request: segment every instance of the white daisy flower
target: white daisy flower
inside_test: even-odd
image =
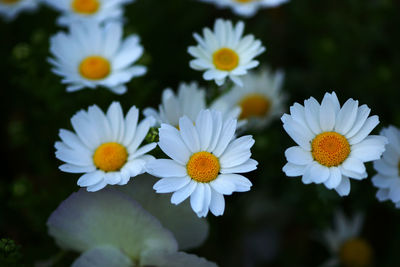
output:
[[[123,6],[126,4],[131,3],[135,0],[42,0],[46,3],[51,7],[58,11],[62,14],[58,20],[58,24],[61,25],[67,26],[73,23],[80,22],[95,22],[100,23],[109,20],[122,20],[123,14]]]
[[[94,23],[78,23],[71,25],[69,34],[61,32],[51,38],[50,50],[54,58],[50,58],[49,62],[55,67],[51,70],[56,74],[63,77],[62,83],[69,84],[66,91],[71,92],[80,90],[86,87],[93,89],[99,86],[106,87],[116,94],[124,94],[127,90],[125,84],[135,77],[140,76],[145,74],[146,70],[145,66],[133,65],[143,53],[143,48],[139,43],[139,37],[136,35],[131,35],[122,40],[123,28],[121,23],[108,23],[104,26]]]
[[[4,17],[5,20],[10,21],[16,18],[19,13],[25,11],[31,11],[35,10],[38,6],[39,3],[38,0],[0,0],[0,16]]]
[[[332,256],[329,260],[322,265],[325,267],[331,266],[362,267],[372,266],[373,252],[371,245],[364,239],[360,237],[361,232],[364,219],[363,215],[357,213],[352,219],[346,218],[342,212],[336,212],[334,219],[334,227],[331,229],[327,229],[323,234],[323,242],[326,245]]]
[[[224,94],[215,101],[213,106],[218,106],[225,105],[228,109],[232,109],[239,106],[241,111],[239,117],[240,120],[247,120],[246,127],[248,128],[259,129],[265,127],[270,121],[283,113],[283,101],[285,97],[281,92],[282,85],[284,76],[283,72],[272,73],[266,69],[263,69],[257,73],[250,73],[246,76],[243,79],[244,86],[242,87],[235,85],[228,93]]]
[[[387,137],[388,141],[385,152],[383,153],[382,158],[378,160],[373,162],[374,169],[378,172],[372,179],[373,184],[379,189],[376,196],[381,201],[390,200],[395,203],[396,208],[400,208],[400,172],[399,174],[400,166],[400,130],[396,127],[390,126],[381,130],[381,135]]]
[[[143,195],[139,196],[120,191],[115,188],[108,188],[99,192],[89,193],[82,189],[72,194],[52,213],[47,222],[48,232],[62,249],[81,253],[79,257],[72,263],[71,267],[131,267],[136,266],[173,267],[184,267],[188,266],[199,267],[216,267],[216,264],[198,256],[178,251],[180,244],[171,231],[163,225],[169,220],[174,221],[176,217],[186,220],[188,224],[183,228],[185,236],[192,235],[191,231],[199,229],[198,219],[184,217],[187,213],[182,210],[166,209],[162,212],[170,214],[162,220],[158,219],[159,214],[151,213],[142,206],[140,202],[146,203],[150,200],[153,205],[164,205],[164,201],[154,199],[151,193],[146,194],[150,199]]]
[[[242,80],[238,77],[247,74],[247,70],[251,69],[259,65],[259,62],[253,59],[265,51],[265,47],[263,47],[261,41],[255,39],[253,35],[247,35],[242,37],[244,29],[244,22],[238,22],[234,27],[231,21],[227,20],[217,19],[214,26],[214,33],[208,28],[203,28],[203,38],[195,32],[194,37],[199,45],[189,47],[188,51],[195,59],[190,62],[190,67],[197,70],[205,71],[202,77],[206,80],[214,80],[219,86],[223,84],[228,76],[234,83],[242,87]]]
[[[200,217],[205,217],[209,210],[216,216],[222,215],[225,208],[224,195],[229,195],[235,192],[244,192],[250,190],[252,184],[247,178],[236,173],[243,173],[255,170],[258,163],[252,159],[250,149],[254,145],[254,140],[251,136],[235,137],[236,119],[223,120],[221,113],[217,111],[203,110],[198,114],[195,124],[186,116],[179,119],[179,130],[168,124],[162,124],[159,133],[160,140],[158,144],[164,153],[172,159],[159,159],[149,162],[146,167],[149,173],[162,179],[153,186],[157,193],[174,193],[170,201],[176,206],[190,196],[190,202],[193,210]]]
[[[387,140],[384,136],[369,135],[379,122],[378,116],[369,116],[370,110],[367,105],[358,106],[358,101],[350,99],[341,107],[334,91],[332,94],[326,93],[320,105],[313,97],[304,101],[304,107],[297,103],[290,107],[290,115],[284,114],[281,119],[285,130],[298,145],[285,150],[285,155],[288,162],[282,169],[288,177],[301,176],[303,184],[316,183],[322,183],[329,189],[335,189],[341,197],[350,193],[350,178],[361,180],[366,178],[367,174],[364,162],[378,160],[384,151]]]
[[[169,88],[165,89],[162,94],[162,99],[158,111],[152,108],[146,108],[143,112],[146,117],[155,117],[158,126],[164,123],[171,125],[178,128],[179,124],[179,119],[185,115],[195,123],[197,116],[201,110],[206,109],[206,92],[204,88],[198,86],[197,82],[192,82],[190,83],[181,83],[179,86],[177,95]],[[233,107],[224,103],[220,102],[212,105],[212,109],[215,109],[223,113],[223,118],[238,118],[240,111],[240,107]]]
[[[61,129],[59,135],[62,142],[55,142],[56,153],[56,157],[66,163],[59,167],[63,172],[78,173],[84,173],[79,179],[77,184],[82,187],[87,187],[87,191],[97,191],[103,188],[107,185],[125,185],[131,177],[144,173],[144,165],[155,157],[145,154],[156,147],[156,143],[152,143],[139,147],[143,141],[154,122],[152,118],[143,120],[142,122],[138,123],[139,110],[133,106],[128,112],[125,119],[119,102],[113,102],[108,109],[107,114],[105,114],[95,105],[89,107],[87,112],[82,110],[77,113],[71,118],[71,122],[76,134],[67,130]]]
[[[289,1],[290,0],[202,0],[200,1],[206,2],[213,3],[219,7],[223,8],[228,7],[232,9],[235,14],[246,17],[250,17],[255,15],[259,8],[269,8],[276,7],[280,5]]]
[[[169,88],[165,89],[162,94],[162,98],[161,103],[158,111],[152,108],[146,108],[143,112],[146,117],[154,117],[156,120],[158,125],[161,125],[161,123],[166,123],[176,127],[178,126],[180,118],[185,115],[194,121],[201,110],[205,109],[206,105],[205,91],[204,88],[199,87],[196,82],[192,82],[188,84],[186,83],[181,83],[179,86],[177,95]]]

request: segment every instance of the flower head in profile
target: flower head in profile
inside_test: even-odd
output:
[[[400,208],[400,139],[400,131],[397,127],[393,126],[389,126],[381,131],[381,135],[385,136],[388,140],[388,144],[386,145],[386,149],[382,156],[382,158],[378,160],[373,162],[374,169],[378,172],[372,179],[373,184],[379,189],[376,195],[380,201],[390,200],[395,204],[396,208]]]
[[[283,110],[283,104],[284,96],[281,91],[284,75],[281,71],[273,73],[263,68],[261,71],[254,73],[252,72],[243,78],[244,87],[241,87],[236,85],[228,92],[220,97],[213,103],[212,107],[224,106],[228,109],[232,109],[239,106],[241,111],[238,120],[246,120],[246,128],[260,129],[264,127],[273,119],[282,114]]]
[[[58,24],[62,25],[67,26],[73,23],[80,22],[95,22],[99,23],[104,22],[110,20],[122,20],[123,14],[123,6],[126,4],[131,3],[135,0],[42,0],[48,5],[61,13],[61,15],[58,20]]]
[[[253,59],[265,51],[265,47],[263,47],[261,41],[255,39],[253,35],[249,35],[243,36],[244,26],[244,22],[238,22],[234,27],[231,21],[227,20],[217,19],[214,26],[214,31],[208,28],[204,28],[202,37],[195,32],[194,37],[199,45],[189,47],[188,52],[195,58],[190,63],[191,68],[198,70],[205,71],[203,77],[206,80],[214,80],[219,86],[223,84],[228,76],[237,85],[242,86],[242,81],[239,77],[247,74],[247,70],[258,66],[259,62]]]
[[[117,94],[124,94],[127,90],[125,84],[135,77],[144,75],[147,69],[143,66],[133,65],[143,54],[143,48],[139,43],[139,37],[136,35],[131,35],[124,39],[122,37],[123,31],[123,27],[121,23],[112,22],[101,26],[96,23],[76,23],[71,25],[69,34],[61,32],[51,38],[50,49],[53,57],[48,60],[53,66],[53,72],[58,75],[63,77],[62,83],[68,84],[67,91],[71,92],[87,88],[94,89],[99,86],[105,87]]]
[[[103,188],[107,185],[125,185],[131,177],[144,173],[144,165],[155,157],[145,154],[156,147],[156,143],[151,143],[140,147],[150,128],[154,124],[154,120],[151,118],[138,122],[139,110],[133,106],[124,118],[121,106],[118,102],[113,102],[105,115],[96,104],[88,108],[88,111],[82,110],[75,114],[71,120],[75,133],[67,130],[61,129],[59,135],[62,142],[55,142],[56,153],[56,157],[66,163],[59,167],[63,172],[78,173],[84,173],[79,179],[77,184],[82,187],[87,187],[87,191],[97,191]]]
[[[190,217],[187,211],[190,207],[183,207],[176,209],[157,209],[158,206],[165,207],[167,199],[163,198],[155,198],[151,192],[151,185],[145,182],[148,177],[139,177],[138,185],[123,187],[123,191],[113,188],[109,188],[93,193],[89,193],[82,189],[68,197],[51,215],[47,221],[48,231],[61,248],[77,252],[82,254],[73,262],[72,267],[130,267],[134,266],[177,267],[193,266],[198,267],[215,267],[217,265],[195,255],[177,251],[183,247],[190,248],[200,245],[207,236],[206,222],[200,220],[195,216]],[[178,218],[183,220],[185,224],[180,223],[181,228],[171,229],[167,227],[178,222]],[[142,203],[146,203],[148,207],[154,207],[150,212]],[[173,234],[181,233],[181,237],[176,239]],[[130,190],[139,186],[140,190]],[[140,194],[139,191],[143,191],[147,194]]]
[[[179,129],[167,124],[162,124],[159,133],[159,145],[162,150],[170,159],[158,159],[150,162],[146,165],[148,173],[161,178],[153,187],[158,193],[169,193],[174,192],[171,199],[172,203],[178,205],[190,196],[190,203],[194,212],[200,217],[205,217],[209,210],[216,216],[223,214],[225,207],[224,195],[229,195],[235,192],[244,192],[250,190],[252,183],[246,178],[240,174],[256,170],[257,162],[251,158],[250,148],[254,145],[254,139],[250,136],[235,138],[236,120],[231,118],[224,120],[220,112],[207,110],[203,110],[198,115],[195,123],[186,116],[179,119]]]
[[[359,213],[355,214],[353,218],[346,218],[342,212],[339,211],[335,213],[334,222],[334,227],[331,229],[327,229],[323,234],[323,241],[330,252],[332,256],[323,266],[328,267],[340,266],[351,267],[364,267],[373,266],[373,251],[371,246],[368,241],[361,237],[360,236],[364,219],[363,215]]]
[[[219,7],[224,8],[231,8],[235,14],[245,17],[250,17],[254,16],[259,9],[264,8],[271,8],[276,7],[280,5],[289,1],[290,0],[200,0],[206,2],[213,3]]]
[[[370,111],[367,105],[359,106],[358,101],[351,99],[347,100],[341,108],[336,93],[325,94],[321,104],[312,97],[304,102],[304,106],[297,103],[290,107],[290,114],[284,114],[281,119],[285,130],[298,145],[289,148],[284,152],[288,163],[282,168],[286,175],[291,177],[302,176],[302,182],[306,184],[312,183],[323,184],[329,189],[335,189],[341,197],[350,193],[350,178],[358,180],[365,179],[367,174],[364,162],[372,161],[379,159],[384,151],[387,140],[384,136],[369,135],[379,122],[378,115],[369,117]]]
[[[6,21],[10,21],[16,18],[20,12],[31,11],[36,10],[39,4],[39,0],[0,0],[0,16],[3,17]]]
[[[190,83],[180,83],[177,94],[176,94],[169,88],[165,89],[162,94],[162,100],[158,111],[152,108],[146,108],[143,113],[147,117],[154,117],[158,126],[164,123],[169,124],[175,127],[179,128],[179,119],[185,115],[195,123],[197,116],[201,110],[206,109],[206,90],[198,85],[195,81]],[[233,107],[224,103],[220,102],[212,106],[212,108],[222,112],[224,118],[238,118],[240,111],[240,107]]]

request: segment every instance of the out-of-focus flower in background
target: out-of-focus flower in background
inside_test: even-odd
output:
[[[219,97],[211,107],[225,106],[229,111],[235,107],[240,107],[241,112],[239,116],[239,120],[246,120],[245,128],[252,129],[262,129],[273,119],[281,115],[284,110],[283,102],[285,98],[281,91],[284,75],[280,70],[274,73],[266,69],[263,69],[257,72],[251,72],[243,78],[243,82],[244,86],[242,87],[236,85],[228,92]]]
[[[380,123],[377,115],[369,117],[370,111],[367,105],[358,106],[358,101],[349,98],[341,108],[337,95],[333,91],[331,94],[326,93],[320,105],[313,97],[304,101],[304,106],[297,103],[290,107],[290,113],[282,116],[283,127],[288,134],[299,146],[290,147],[284,152],[288,163],[282,168],[286,175],[291,177],[302,176],[302,183],[307,184],[314,183],[319,184],[323,183],[328,189],[335,189],[341,197],[350,194],[350,178],[358,180],[364,179],[368,176],[364,163],[379,159],[384,151],[387,137],[368,134]]]
[[[243,36],[244,26],[244,22],[238,22],[234,27],[230,20],[216,19],[214,26],[214,31],[208,28],[203,28],[203,37],[196,33],[193,35],[199,45],[189,47],[188,52],[196,59],[190,60],[190,67],[196,70],[205,71],[202,77],[206,80],[214,80],[220,87],[228,77],[239,86],[244,85],[239,77],[247,74],[247,71],[259,65],[258,61],[253,59],[265,51],[260,40],[255,40],[254,35],[249,35]]]
[[[353,216],[353,218],[346,218],[344,214],[340,211],[336,211],[334,218],[334,225],[332,229],[325,230],[322,237],[322,242],[326,245],[332,256],[329,260],[325,262],[322,266],[327,267],[343,266],[348,267],[364,267],[373,266],[373,250],[369,242],[360,236],[362,228],[364,222],[364,218],[362,214],[358,213]]]
[[[62,142],[55,142],[56,153],[56,157],[66,163],[60,166],[60,169],[65,172],[76,173],[84,173],[79,179],[77,184],[82,187],[87,187],[87,191],[99,191],[107,185],[123,185],[127,184],[130,178],[138,175],[144,173],[144,167],[147,162],[155,157],[145,154],[156,147],[156,143],[151,143],[140,147],[150,128],[154,123],[154,118],[147,118],[138,123],[139,111],[135,106],[130,109],[125,118],[119,102],[113,102],[108,109],[107,114],[105,114],[95,105],[88,108],[88,111],[81,110],[71,118],[71,122],[76,134],[67,130],[61,129],[59,135]]]
[[[201,245],[208,233],[208,227],[206,222],[190,215],[190,207],[186,206],[162,209],[169,199],[154,197],[150,184],[145,180],[153,178],[145,175],[121,191],[116,188],[108,188],[99,192],[91,193],[81,190],[73,194],[60,204],[58,208],[52,213],[47,222],[48,232],[61,248],[82,253],[71,266],[78,267],[115,267],[132,266],[183,267],[189,266],[202,267],[216,267],[216,264],[208,261],[195,255],[177,251],[178,249],[195,247]],[[172,230],[167,228],[173,225],[181,220],[180,227],[176,227]],[[180,231],[178,241],[173,235]],[[138,186],[141,190],[135,190]],[[151,207],[150,211],[145,209]]]
[[[135,0],[42,0],[51,7],[59,11],[61,15],[58,20],[58,24],[66,26],[76,22],[96,22],[100,23],[109,20],[123,20],[123,6],[126,4],[131,3]]]
[[[190,83],[181,83],[179,86],[177,95],[169,88],[165,89],[162,94],[161,104],[159,105],[159,109],[158,111],[152,108],[146,108],[143,112],[146,117],[150,117],[150,116],[155,118],[158,126],[162,123],[166,123],[176,127],[178,127],[179,119],[185,115],[195,122],[195,120],[200,111],[206,107],[206,93],[204,88],[199,87],[195,81]]]
[[[179,120],[179,130],[167,124],[162,124],[159,133],[160,138],[159,147],[172,159],[158,159],[150,162],[146,165],[148,173],[161,178],[153,187],[159,193],[169,193],[174,192],[171,199],[172,203],[178,205],[190,196],[190,201],[193,211],[200,217],[206,217],[209,210],[216,216],[222,215],[225,208],[225,203],[223,195],[229,195],[235,192],[242,192],[249,191],[252,184],[248,179],[236,173],[249,172],[256,169],[257,161],[251,159],[250,148],[254,145],[254,140],[251,136],[235,137],[236,125],[236,120],[231,118],[223,120],[222,113],[214,110],[203,110],[198,115],[195,123],[185,116]]]
[[[216,5],[221,8],[231,8],[235,14],[246,17],[251,17],[255,15],[260,8],[269,8],[276,7],[280,5],[289,1],[290,0],[201,0],[201,1],[210,3],[214,3]]]
[[[125,84],[135,77],[141,76],[146,73],[146,67],[138,65],[132,65],[143,55],[143,48],[140,44],[140,38],[136,35],[131,35],[123,39],[123,26],[121,23],[111,22],[102,26],[96,23],[76,23],[71,25],[69,35],[61,31],[51,38],[50,43],[50,48],[53,58],[49,58],[49,62],[53,65],[52,71],[56,74],[63,77],[62,83],[68,84],[67,91],[71,92],[87,88],[94,89],[99,86],[105,87],[117,94],[124,94],[127,90]]]
[[[3,17],[6,21],[10,21],[15,19],[18,15],[20,12],[24,12],[26,11],[30,12],[36,10],[39,4],[39,0],[0,0],[0,16]]]
[[[390,200],[395,204],[397,208],[400,208],[400,176],[399,172],[400,164],[400,131],[397,127],[393,126],[389,126],[381,131],[381,135],[382,135],[388,138],[388,144],[386,145],[386,149],[382,156],[382,158],[374,162],[374,169],[378,172],[372,179],[373,184],[379,189],[376,195],[380,201]]]

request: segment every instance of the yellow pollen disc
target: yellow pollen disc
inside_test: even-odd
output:
[[[18,2],[21,0],[0,0],[1,3],[8,4],[13,4]]]
[[[371,247],[364,239],[354,238],[356,239],[351,239],[345,242],[340,249],[339,253],[341,262],[343,266],[354,267],[364,267],[372,265],[373,252]]]
[[[253,94],[249,94],[244,97],[239,103],[239,104],[241,108],[241,113],[239,119],[246,119],[250,117],[262,117],[266,115],[270,109],[271,107],[271,101],[263,95],[255,93]]]
[[[105,143],[99,146],[96,150],[93,156],[93,160],[96,167],[106,172],[118,171],[123,167],[127,160],[128,154],[126,148],[120,144],[113,142],[108,142],[110,143]]]
[[[97,12],[99,8],[100,4],[98,0],[73,0],[72,3],[72,9],[77,13],[85,14],[89,15]]]
[[[212,180],[216,179],[218,175],[220,170],[220,166],[218,158],[212,154],[203,150],[202,152],[198,152],[193,154],[190,158],[186,166],[188,175],[194,180],[198,182],[205,183],[211,182]]]
[[[350,145],[347,140],[344,136],[338,133],[334,132],[325,132],[318,135],[313,139],[311,144],[312,148],[311,152],[314,159],[322,165],[329,167],[336,166],[340,165],[348,156],[350,153]]]
[[[86,58],[80,63],[79,70],[81,75],[87,79],[96,80],[104,79],[106,77],[110,74],[110,68],[111,70],[110,64],[108,60],[100,56],[90,56]]]
[[[222,48],[213,53],[213,63],[216,68],[220,70],[229,71],[233,70],[234,69],[238,66],[239,62],[239,57],[237,53],[233,50],[229,48]]]

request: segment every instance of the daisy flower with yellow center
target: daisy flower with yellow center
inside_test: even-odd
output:
[[[386,145],[386,149],[382,156],[382,158],[378,160],[373,162],[374,168],[377,172],[377,173],[372,179],[373,184],[379,189],[376,196],[381,201],[390,200],[395,204],[396,208],[400,208],[400,129],[394,126],[390,126],[381,130],[381,135],[385,136],[388,140],[388,144]]]
[[[3,17],[6,21],[10,21],[16,18],[20,12],[31,11],[35,10],[38,6],[39,4],[39,0],[0,0],[0,16]]]
[[[235,192],[244,192],[250,190],[252,183],[240,174],[255,170],[257,165],[256,161],[252,159],[250,149],[254,143],[254,139],[250,136],[235,138],[236,120],[231,118],[224,120],[221,113],[217,111],[203,110],[198,114],[195,124],[186,116],[179,119],[179,129],[168,124],[162,124],[159,133],[160,140],[158,144],[162,150],[170,159],[158,159],[150,162],[146,165],[148,173],[161,178],[153,187],[157,193],[173,193],[171,200],[173,204],[178,205],[190,196],[190,203],[193,210],[199,217],[205,217],[209,210],[216,216],[222,215],[225,208],[225,203],[223,195],[229,195]]]
[[[82,187],[86,187],[88,191],[97,191],[103,188],[107,185],[125,185],[131,177],[144,173],[144,165],[155,158],[146,154],[156,147],[156,143],[151,143],[140,147],[150,128],[154,123],[154,119],[150,118],[142,121],[138,123],[139,110],[133,106],[124,118],[121,106],[118,102],[113,102],[105,115],[96,105],[89,107],[88,111],[82,110],[72,117],[71,122],[76,133],[67,130],[61,129],[59,135],[62,142],[55,142],[56,153],[56,157],[66,163],[59,167],[61,171],[72,173],[84,173],[79,179],[77,184]]]
[[[346,218],[342,212],[336,212],[334,219],[334,227],[325,231],[323,234],[323,241],[332,255],[332,257],[321,266],[327,266],[364,267],[373,266],[373,250],[369,242],[360,236],[363,223],[363,217],[361,214],[357,214],[352,218]]]
[[[44,0],[48,5],[58,11],[62,14],[58,21],[60,25],[68,26],[72,23],[79,22],[88,22],[88,21],[100,23],[109,20],[121,20],[123,16],[123,6],[126,4],[131,3],[135,0]]]
[[[138,65],[132,65],[143,55],[143,48],[140,44],[140,38],[136,35],[131,35],[123,39],[123,27],[121,23],[112,22],[101,26],[96,23],[77,23],[71,25],[69,34],[61,32],[51,38],[50,46],[50,50],[53,56],[49,61],[53,66],[52,71],[56,74],[63,77],[62,83],[68,84],[67,91],[71,92],[87,88],[94,89],[99,86],[105,87],[117,94],[124,94],[127,90],[125,84],[135,77],[144,75],[146,72],[146,67]]]
[[[283,113],[283,101],[285,97],[281,92],[282,85],[284,76],[283,72],[272,73],[266,69],[263,69],[256,73],[250,73],[243,78],[244,87],[234,86],[228,93],[224,94],[213,103],[212,107],[225,105],[228,110],[239,106],[241,111],[238,119],[247,121],[245,125],[246,128],[260,129],[266,126],[270,121]]]
[[[285,155],[288,163],[282,168],[286,175],[291,177],[302,176],[302,182],[306,184],[313,183],[318,184],[322,183],[329,189],[335,189],[341,197],[350,193],[350,178],[358,180],[365,179],[367,174],[364,162],[376,160],[380,158],[385,149],[386,137],[368,134],[380,123],[377,115],[369,117],[370,110],[367,105],[358,106],[358,101],[349,98],[341,108],[335,92],[325,94],[321,104],[312,97],[304,102],[304,107],[296,102],[290,109],[290,114],[284,114],[281,119],[285,130],[298,145],[285,150]]]
[[[244,26],[244,22],[238,22],[234,27],[231,21],[227,20],[217,19],[214,25],[214,32],[207,28],[203,28],[203,37],[196,33],[193,35],[199,45],[189,47],[188,51],[194,58],[190,63],[190,67],[196,70],[205,71],[202,77],[206,80],[214,80],[220,86],[224,83],[227,77],[240,86],[242,86],[242,81],[239,77],[247,74],[247,70],[257,67],[259,62],[253,59],[265,51],[265,47],[263,47],[261,41],[255,39],[253,35],[249,35],[243,36]]]
[[[214,3],[216,5],[221,8],[231,8],[234,13],[241,16],[246,17],[251,17],[255,15],[259,9],[264,8],[271,8],[276,7],[289,1],[290,0],[201,0],[201,1],[210,3]]]

